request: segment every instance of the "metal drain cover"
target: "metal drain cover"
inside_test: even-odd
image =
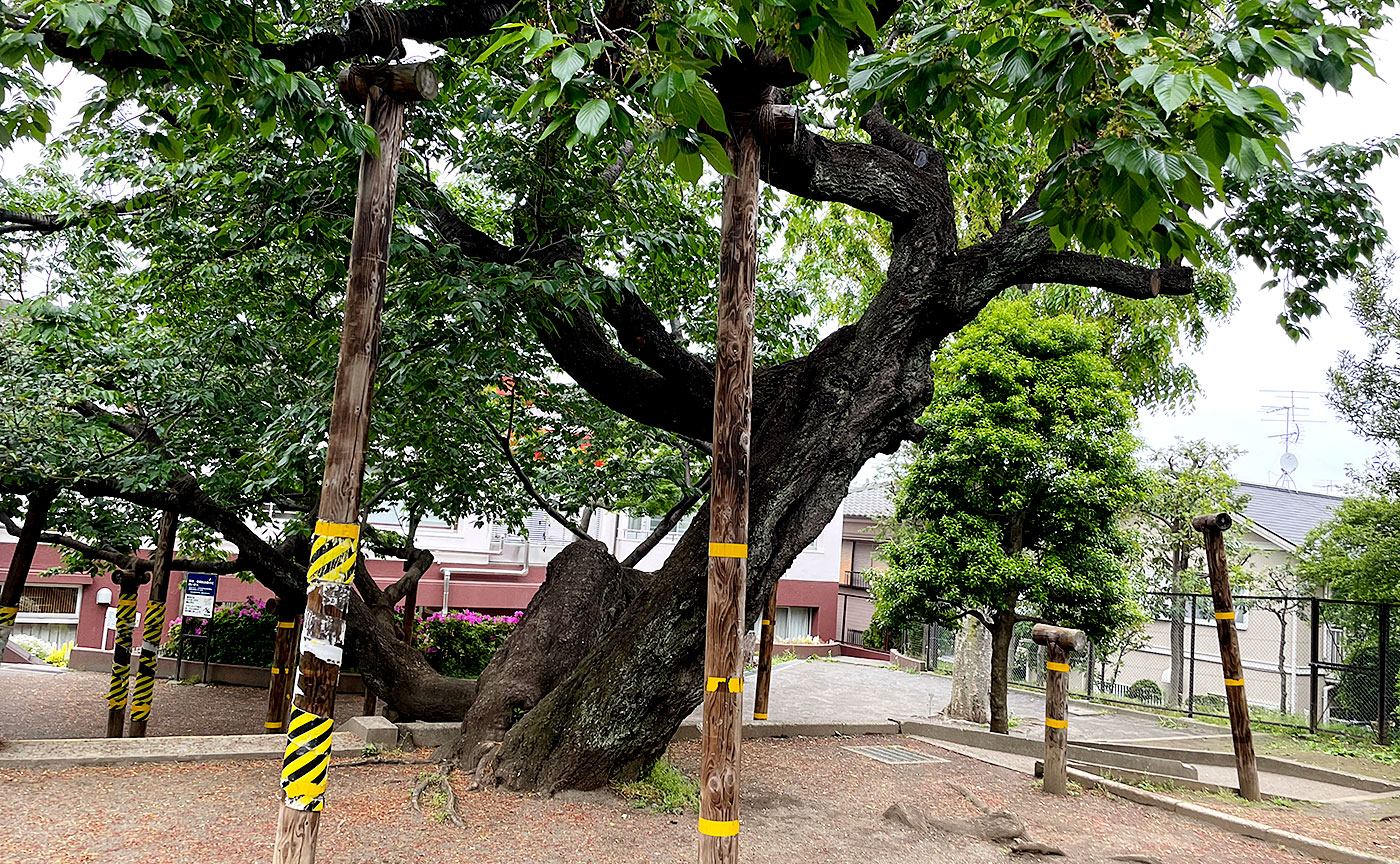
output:
[[[899,745],[890,746],[847,746],[843,749],[863,755],[882,763],[894,765],[928,763],[946,763],[947,759],[936,757]]]

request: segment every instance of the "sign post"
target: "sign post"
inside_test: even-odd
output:
[[[182,618],[187,622],[191,619],[203,619],[203,667],[201,683],[207,685],[209,677],[210,642],[212,638],[212,618],[215,610],[218,579],[217,575],[191,573],[186,576],[184,593],[182,603]],[[182,641],[187,638],[187,625],[182,625]],[[177,661],[177,679],[180,674]]]

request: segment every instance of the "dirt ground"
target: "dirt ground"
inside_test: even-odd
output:
[[[111,677],[105,673],[70,671],[51,674],[0,669],[0,739],[63,738],[104,737],[107,713],[106,696]],[[225,685],[174,685],[158,679],[147,732],[148,736],[246,734],[263,732],[267,695],[265,689]],[[335,715],[338,722],[361,713],[363,695],[343,694],[338,698]]]
[[[1400,798],[1377,798],[1372,800],[1317,803],[1278,802],[1248,803],[1235,797],[1174,789],[1168,793],[1178,799],[1194,801],[1210,808],[1306,836],[1389,858],[1400,859]]]
[[[884,820],[881,814],[893,802],[908,801],[943,819],[966,819],[976,814],[949,782],[966,785],[994,808],[1008,809],[1025,820],[1034,839],[1059,845],[1069,854],[1060,861],[1099,864],[1127,854],[1150,855],[1165,864],[1196,862],[1294,862],[1307,859],[1156,810],[1085,791],[1067,799],[1047,799],[1024,776],[903,738],[755,740],[744,743],[742,860],[759,864],[791,864],[801,861],[906,864],[978,864],[1007,861],[1005,847],[965,837],[923,836]],[[17,864],[121,864],[198,861],[202,864],[263,860],[272,842],[278,801],[275,762],[246,762],[0,772],[0,812],[7,814],[0,832],[0,860]],[[609,864],[694,861],[696,841],[695,814],[657,814],[636,810],[604,791],[547,798],[493,792],[464,793],[465,781],[456,780],[465,830],[412,811],[408,794],[425,764],[344,765],[332,769],[330,798],[322,820],[319,861],[358,864],[540,862],[544,864]],[[886,766],[843,748],[850,744],[904,744],[948,760],[932,764]],[[674,745],[669,758],[693,777],[699,761],[698,741]]]

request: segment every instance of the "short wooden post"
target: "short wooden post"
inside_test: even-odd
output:
[[[297,628],[300,615],[295,605],[278,598],[276,612],[278,619],[268,692],[268,701],[264,727],[265,733],[274,734],[284,731],[290,702],[294,671],[293,664],[296,658]]]
[[[359,548],[359,506],[387,273],[387,265],[406,103],[435,97],[439,84],[429,63],[392,66],[352,66],[339,75],[340,92],[351,102],[365,105],[365,122],[377,132],[378,152],[365,151],[361,159],[344,313],[318,519],[314,532],[294,696],[287,727],[288,742],[281,777],[284,802],[279,815],[273,864],[309,864],[313,862],[327,783],[333,712],[343,649],[345,620]]]
[[[1193,528],[1203,533],[1207,564],[1219,640],[1227,703],[1236,762],[1240,796],[1247,800],[1260,801],[1260,790],[1245,688],[1244,676],[1228,576],[1223,532],[1231,527],[1232,520],[1228,512],[1194,517]]]
[[[24,524],[17,539],[3,586],[0,590],[0,656],[2,656],[16,622],[21,599],[41,534],[56,493],[53,488],[43,488],[29,493]]]
[[[179,515],[172,510],[162,511],[157,532],[156,545],[152,562],[152,574],[143,621],[143,641],[136,679],[132,690],[131,707],[130,738],[145,738],[148,720],[152,709],[158,652],[163,635],[171,563],[174,554]]]
[[[777,606],[777,590],[776,585],[769,597],[761,623],[762,630],[760,638],[753,717],[756,721],[768,719],[770,689],[773,657],[774,628]]]
[[[1038,623],[1032,630],[1032,641],[1046,647],[1045,730],[1043,768],[1043,791],[1050,794],[1063,795],[1067,793],[1068,696],[1069,692],[1069,652],[1083,650],[1087,640],[1083,631]]]
[[[108,695],[108,715],[106,738],[122,738],[129,691],[131,655],[134,625],[137,611],[139,581],[134,574],[122,573],[118,577],[118,594],[113,662]]]

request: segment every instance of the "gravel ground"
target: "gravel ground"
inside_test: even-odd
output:
[[[895,801],[911,802],[944,819],[966,819],[976,814],[949,782],[966,785],[993,807],[1009,809],[1027,822],[1035,839],[1061,846],[1076,864],[1105,864],[1118,854],[1150,854],[1166,864],[1241,862],[1276,864],[1307,859],[1159,811],[1087,792],[1065,799],[1046,798],[1023,776],[903,738],[759,740],[745,742],[742,850],[745,863],[790,864],[795,861],[903,864],[988,864],[1007,861],[1005,848],[965,837],[921,836],[885,821],[880,814]],[[0,772],[0,809],[8,826],[24,826],[0,839],[0,860],[22,864],[154,864],[193,861],[214,864],[264,859],[273,837],[278,797],[274,762],[247,762]],[[548,799],[495,792],[462,793],[466,781],[457,779],[465,830],[412,811],[408,794],[424,764],[343,766],[332,771],[330,799],[322,820],[319,861],[358,864],[541,862],[545,864],[608,864],[695,861],[694,813],[676,816],[636,811],[605,792],[575,794]],[[842,749],[850,744],[904,744],[948,759],[938,764],[887,766]],[[700,756],[697,741],[674,745],[670,758],[693,776]]]
[[[1372,800],[1322,803],[1250,803],[1231,797],[1193,792],[1189,790],[1171,790],[1171,797],[1194,801],[1208,807],[1278,828],[1377,855],[1400,860],[1400,804],[1396,798],[1377,798]]]
[[[106,673],[71,671],[50,673],[0,668],[0,739],[104,737],[107,713],[106,696],[111,677]],[[248,734],[263,732],[267,695],[265,689],[224,685],[176,685],[158,679],[147,736]],[[360,713],[363,703],[362,695],[342,694],[338,699],[335,715],[338,722]]]

